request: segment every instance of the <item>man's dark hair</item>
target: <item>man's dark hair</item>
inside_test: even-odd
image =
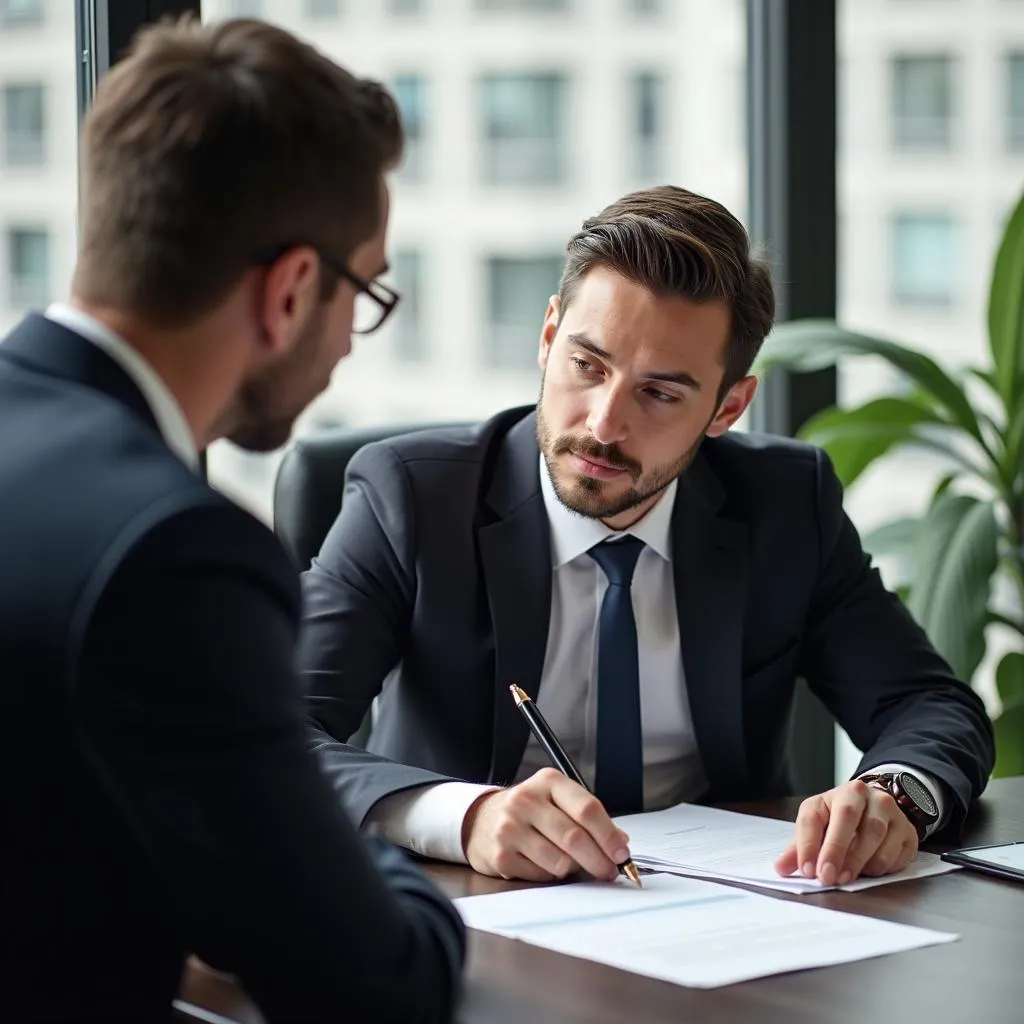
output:
[[[661,186],[628,194],[583,223],[582,229],[570,239],[560,287],[560,309],[564,313],[584,276],[596,266],[603,266],[649,289],[655,295],[685,298],[697,302],[723,300],[731,311],[731,328],[724,358],[724,375],[719,397],[747,374],[774,320],[775,297],[768,263],[752,252],[749,238],[742,224],[718,202],[674,186]]]
[[[82,150],[81,245],[73,292],[90,304],[126,310],[160,327],[183,327],[214,308],[260,258],[293,244],[309,244],[341,263],[374,232],[381,216],[380,177],[400,159],[404,136],[395,102],[379,83],[354,76],[287,32],[260,21],[242,19],[204,25],[190,16],[145,27],[127,54],[101,81],[84,126]],[[321,294],[326,300],[336,289],[337,276],[321,266]]]

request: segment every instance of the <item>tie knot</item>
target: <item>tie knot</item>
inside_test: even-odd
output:
[[[644,547],[644,542],[631,535],[620,540],[607,540],[596,545],[587,552],[598,564],[604,572],[610,586],[630,587],[638,558]]]

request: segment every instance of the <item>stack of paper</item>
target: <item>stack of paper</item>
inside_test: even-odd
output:
[[[878,885],[947,872],[957,868],[932,854],[922,853],[903,871],[879,878],[861,878],[842,886],[826,887],[818,880],[796,875],[781,878],[774,869],[774,862],[793,838],[793,823],[705,807],[683,804],[662,811],[618,817],[615,821],[629,836],[633,861],[638,867],[708,879],[737,882],[789,892],[817,892],[832,888],[854,891]]]
[[[957,936],[819,908],[701,881],[660,874],[644,876],[642,891],[623,879],[610,883],[591,882],[522,890],[456,899],[456,905],[467,926],[655,978],[693,987],[710,988],[793,970],[836,964],[953,941]]]

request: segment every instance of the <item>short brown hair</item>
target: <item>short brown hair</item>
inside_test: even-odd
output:
[[[260,21],[241,19],[205,25],[188,16],[146,27],[137,36],[128,54],[102,79],[84,125],[82,155],[81,246],[73,290],[88,302],[127,310],[161,327],[184,326],[217,306],[253,264],[291,245],[309,244],[341,262],[376,229],[381,213],[380,178],[400,157],[404,138],[395,102],[379,83],[356,77],[289,33]],[[338,279],[321,267],[322,297],[332,295]]]
[[[696,302],[724,300],[731,310],[731,332],[726,348],[721,394],[748,373],[775,317],[775,299],[769,264],[751,251],[750,240],[742,224],[718,202],[674,186],[660,186],[626,195],[583,223],[582,229],[570,239],[560,287],[560,309],[565,311],[582,279],[594,266],[604,266],[644,286],[656,295],[686,298]]]

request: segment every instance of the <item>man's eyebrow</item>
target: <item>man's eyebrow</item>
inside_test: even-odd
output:
[[[647,380],[676,384],[697,391],[701,390],[701,383],[689,373],[685,371],[677,372],[654,372],[642,375]],[[615,362],[611,354],[601,348],[593,342],[583,333],[570,333],[567,338],[570,344],[583,349],[601,359],[611,363]]]

